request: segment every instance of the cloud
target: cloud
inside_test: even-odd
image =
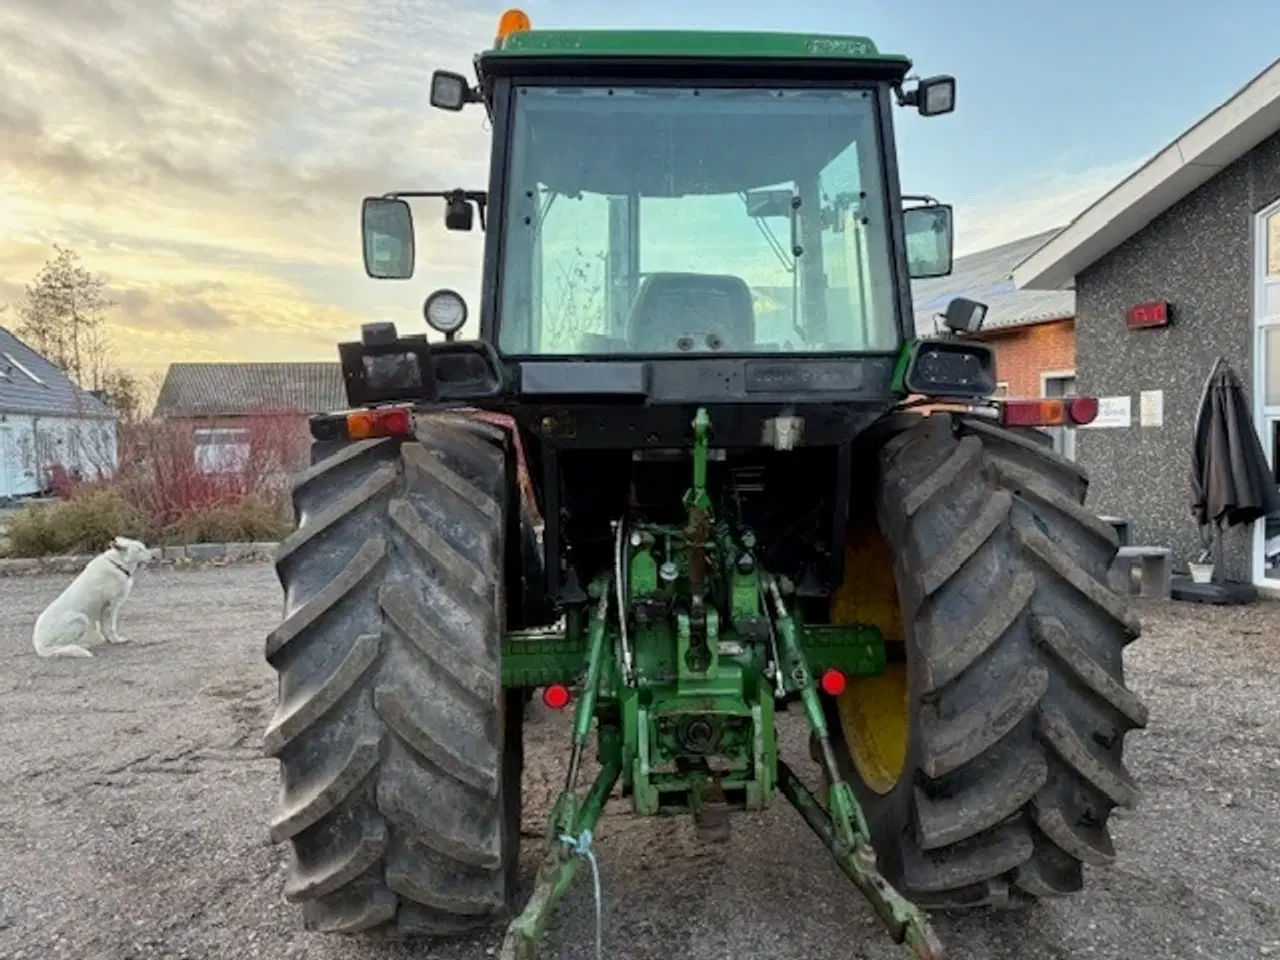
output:
[[[1086,169],[1078,172],[1055,172],[987,192],[955,205],[956,254],[962,255],[986,249],[1066,225],[1145,162],[1147,158],[1143,157]]]
[[[192,331],[210,331],[234,328],[237,324],[233,316],[198,295],[205,290],[226,290],[226,284],[220,282],[212,284],[189,284],[186,291],[179,289],[177,299],[160,300],[147,291],[135,288],[112,293],[111,298],[117,305],[115,320],[137,330],[176,327]]]
[[[363,276],[357,216],[362,195],[390,190],[485,186],[489,133],[482,109],[451,114],[429,109],[429,77],[435,67],[469,72],[472,54],[491,43],[498,7],[483,0],[222,0],[5,0],[0,6],[0,303],[15,304],[57,242],[77,250],[87,268],[106,277],[119,306],[112,315],[113,343],[121,363],[147,370],[178,360],[333,359],[335,342],[355,336],[361,321],[392,318],[405,329],[422,330],[421,298],[434,287],[451,286],[476,303],[483,236],[446,233],[438,204],[418,205],[418,279],[408,284],[379,284]],[[958,245],[962,253],[1065,223],[1125,172],[1118,165],[1024,184],[971,199],[957,207]],[[0,321],[14,324],[12,307]]]
[[[179,301],[171,305],[169,312],[182,326],[198,330],[209,330],[229,328],[235,325],[233,320],[226,314],[202,300],[193,299]]]
[[[349,0],[295,0],[283,5],[250,0],[15,0],[0,6],[0,223],[0,304],[19,294],[57,242],[69,245],[124,298],[114,317],[116,351],[140,366],[184,359],[333,356],[332,344],[375,315],[417,316],[424,285],[380,289],[362,274],[358,221],[360,197],[389,190],[484,185],[488,138],[480,110],[459,117],[430,110],[427,100],[432,68],[466,69],[472,53],[491,41],[495,13],[479,0]],[[421,273],[478,289],[479,251],[425,217],[418,241]]]

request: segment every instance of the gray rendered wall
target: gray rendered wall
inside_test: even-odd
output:
[[[1189,467],[1192,424],[1201,391],[1216,356],[1227,357],[1252,399],[1253,215],[1280,197],[1280,137],[1277,133],[1077,277],[1077,380],[1079,393],[1097,396],[1132,395],[1133,424],[1130,428],[1086,429],[1077,431],[1077,459],[1091,474],[1090,506],[1099,513],[1130,517],[1134,544],[1166,545],[1174,549],[1175,564],[1182,566],[1200,550],[1197,532],[1190,513]],[[1123,317],[1131,305],[1163,298],[1173,304],[1174,325],[1160,330],[1129,331]],[[1229,530],[1224,539],[1224,574],[1246,580],[1250,575],[1251,532]],[[1138,426],[1140,390],[1164,390],[1164,425],[1159,428]]]

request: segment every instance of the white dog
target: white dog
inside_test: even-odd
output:
[[[120,609],[130,593],[135,572],[151,559],[150,550],[140,541],[117,536],[107,549],[88,563],[84,569],[40,615],[35,624],[33,642],[36,653],[43,657],[93,657],[86,644],[98,638],[111,643],[127,642],[118,633],[117,620]]]

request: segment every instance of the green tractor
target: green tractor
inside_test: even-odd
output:
[[[900,192],[892,126],[895,106],[934,116],[954,109],[953,78],[908,79],[911,63],[858,36],[535,30],[514,10],[476,63],[477,83],[447,71],[433,75],[431,104],[450,111],[481,104],[493,129],[489,189],[394,193],[363,202],[364,260],[373,278],[411,278],[415,233],[407,198],[441,197],[448,229],[486,231],[478,340],[457,339],[469,308],[451,289],[427,297],[424,319],[443,339],[372,323],[339,349],[350,409],[313,418],[314,457],[293,488],[298,524],[276,557],[285,611],[265,650],[279,678],[279,705],[264,746],[281,764],[282,792],[271,835],[292,848],[285,891],[313,930],[446,937],[509,919],[503,957],[532,958],[556,903],[591,850],[591,834],[610,799],[644,816],[690,815],[707,843],[725,837],[735,811],[761,811],[781,793],[803,816],[910,956],[943,956],[925,910],[1026,904],[1080,890],[1083,865],[1111,862],[1110,811],[1137,798],[1121,758],[1125,733],[1146,723],[1146,708],[1124,685],[1122,652],[1140,626],[1107,578],[1118,544],[1113,530],[1084,507],[1086,475],[1044,443],[1044,426],[1088,423],[1095,400],[994,401],[994,356],[970,337],[986,308],[957,298],[936,335],[916,335],[909,280],[951,272],[951,208]],[[518,913],[523,717],[532,696],[573,716],[564,778],[532,894]],[[810,758],[780,758],[776,718],[791,708],[810,733]]]

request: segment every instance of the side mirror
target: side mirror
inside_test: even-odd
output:
[[[468,104],[479,99],[464,76],[448,71],[435,71],[432,76],[430,91],[430,104],[435,108],[457,112],[463,109]]]
[[[980,329],[988,308],[986,304],[960,297],[956,297],[949,303],[943,316],[943,322],[951,330],[957,333],[974,333]]]
[[[955,108],[956,82],[953,77],[943,75],[920,80],[916,93],[918,112],[923,116],[936,116],[953,112]]]
[[[408,279],[413,276],[415,261],[414,232],[411,212],[407,202],[397,198],[365,198],[362,205],[362,233],[364,264],[367,275],[376,279]]]
[[[953,232],[952,209],[950,205],[930,204],[905,210],[903,214],[904,231],[909,275],[911,279],[925,279],[949,275],[952,269],[953,247]]]

